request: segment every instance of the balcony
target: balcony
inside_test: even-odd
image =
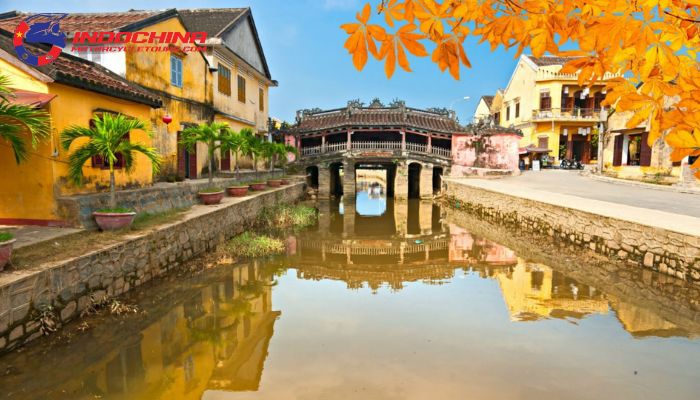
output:
[[[425,144],[406,142],[403,149],[401,141],[351,141],[350,150],[367,151],[374,151],[409,152],[433,155],[447,158],[451,158],[451,149],[442,148],[442,147],[429,146]],[[348,146],[347,142],[338,142],[336,143],[327,143],[321,146],[302,147],[300,151],[301,157],[306,157],[343,152],[348,150]]]
[[[532,119],[534,121],[548,121],[552,120],[559,121],[587,121],[596,122],[601,120],[601,112],[604,110],[589,108],[553,108],[549,109],[543,109],[533,110]]]

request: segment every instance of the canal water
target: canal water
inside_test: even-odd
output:
[[[181,273],[136,291],[124,300],[138,304],[142,312],[125,316],[89,317],[66,328],[59,338],[44,338],[13,354],[0,358],[0,399],[492,399],[700,399],[700,350],[697,288],[635,268],[610,271],[564,255],[565,249],[549,265],[530,255],[535,243],[524,243],[519,252],[486,237],[489,229],[459,222],[436,203],[387,199],[380,182],[360,184],[355,202],[319,202],[319,225],[286,238],[286,256],[230,264],[227,257],[202,259],[201,263],[220,264],[198,274]]]

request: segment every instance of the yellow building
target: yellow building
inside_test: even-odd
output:
[[[95,62],[130,81],[151,90],[159,96],[163,104],[162,108],[152,110],[149,118],[155,132],[154,145],[164,158],[163,175],[177,174],[186,178],[197,178],[202,176],[208,166],[205,144],[198,144],[195,151],[190,152],[178,144],[182,131],[189,126],[216,121],[226,122],[237,130],[246,127],[263,134],[267,133],[268,101],[268,88],[278,84],[271,77],[249,7],[195,10],[134,10],[125,12],[91,13],[70,13],[60,21],[61,30],[68,36],[64,52]],[[151,32],[157,37],[164,33],[184,34],[188,32],[207,32],[207,43],[184,43],[168,44],[168,51],[136,51],[137,44],[93,44],[77,41],[73,34],[78,31],[99,32]],[[0,21],[0,27],[10,31],[29,14],[7,12]],[[229,169],[230,161],[225,156],[221,169]],[[103,51],[104,48],[119,49],[122,45],[129,51]],[[163,121],[166,116],[172,120],[168,123]]]
[[[538,57],[523,55],[519,60],[505,89],[496,94],[491,103],[491,114],[497,124],[522,130],[523,134],[520,144],[522,154],[548,154],[555,162],[564,158],[574,158],[585,163],[589,163],[596,158],[597,151],[595,139],[601,119],[605,117],[601,103],[605,97],[604,84],[598,83],[590,87],[580,87],[577,82],[577,74],[564,74],[560,72],[561,68],[570,59],[550,56]],[[609,79],[613,75],[609,75],[604,78]]]
[[[152,110],[160,107],[161,101],[156,95],[93,63],[68,55],[63,54],[51,64],[43,67],[32,67],[17,59],[12,42],[12,34],[0,28],[0,73],[9,77],[13,90],[17,90],[17,96],[13,101],[45,108],[51,117],[50,137],[35,149],[31,149],[27,160],[20,164],[16,163],[8,144],[0,141],[0,224],[64,225],[54,199],[62,195],[99,190],[107,187],[109,183],[109,171],[95,162],[87,162],[83,169],[86,179],[83,187],[76,187],[66,180],[68,166],[67,161],[70,153],[60,148],[59,137],[62,130],[74,124],[88,127],[93,114],[104,112],[115,112],[148,121]],[[121,187],[145,186],[152,183],[152,167],[149,160],[141,154],[136,154],[136,170],[127,175],[120,167],[116,173],[116,184]],[[145,132],[135,131],[130,134],[130,140],[152,146],[152,140]]]
[[[200,9],[178,10],[189,31],[200,31],[207,32],[206,57],[212,69],[213,117],[215,121],[227,123],[236,131],[246,128],[265,136],[269,131],[268,123],[269,113],[269,88],[278,86],[278,82],[272,79],[250,8],[224,8],[220,9]],[[221,170],[231,170],[233,166],[230,153],[221,156]],[[251,160],[239,160],[240,166],[251,166]]]
[[[604,136],[603,163],[604,174],[619,178],[666,184],[679,183],[686,185],[698,185],[700,181],[693,176],[690,166],[694,160],[688,156],[680,162],[673,162],[671,158],[672,148],[666,144],[663,138],[657,139],[652,145],[648,145],[649,121],[645,121],[634,127],[628,128],[627,123],[633,115],[631,111],[612,113],[607,122],[607,131]]]

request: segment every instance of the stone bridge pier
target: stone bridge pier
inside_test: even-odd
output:
[[[318,198],[343,197],[350,200],[356,196],[356,170],[361,169],[384,169],[386,173],[386,192],[388,196],[400,199],[416,198],[431,199],[435,193],[440,191],[442,186],[442,177],[448,166],[434,164],[423,160],[406,159],[402,160],[363,160],[346,158],[341,161],[324,162],[308,167],[318,171]]]

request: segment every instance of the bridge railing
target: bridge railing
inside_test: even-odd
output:
[[[402,150],[402,142],[398,141],[351,141],[351,150]],[[310,156],[322,154],[326,154],[339,152],[347,150],[347,142],[339,142],[335,143],[327,143],[321,146],[302,147],[300,151],[301,156]],[[426,144],[405,142],[405,151],[432,154],[444,157],[451,157],[451,149],[447,149],[439,147],[429,146]]]

